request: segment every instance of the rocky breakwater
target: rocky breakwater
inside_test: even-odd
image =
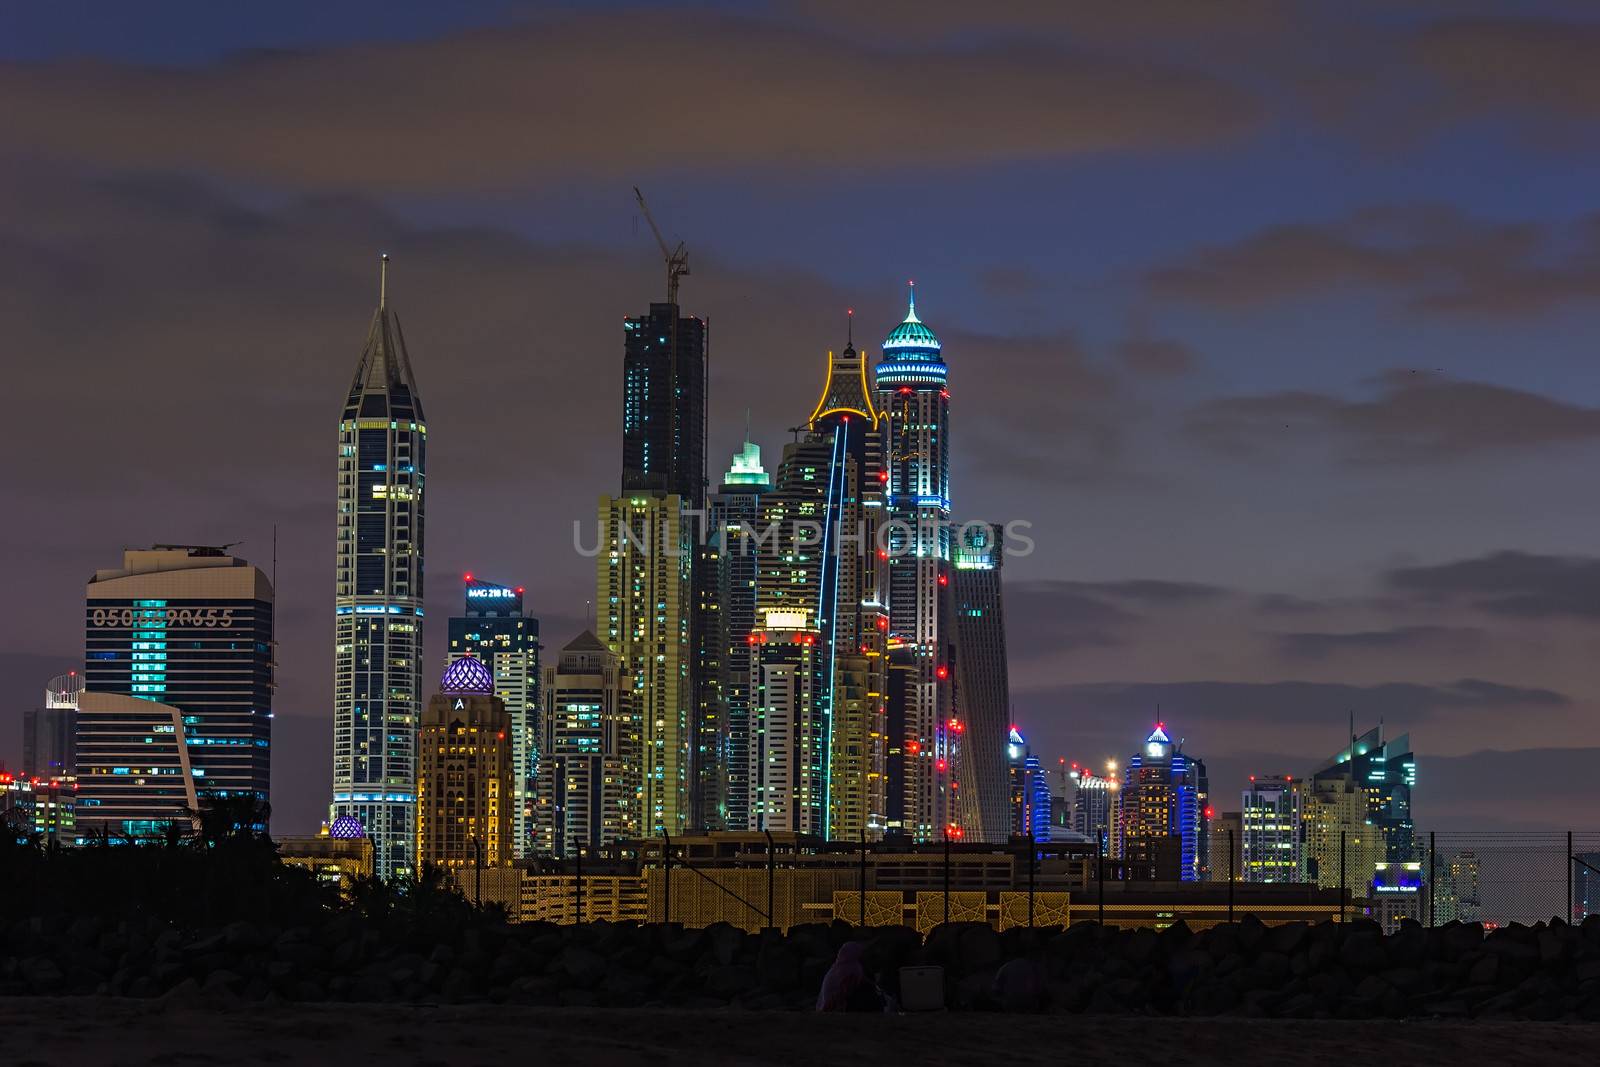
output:
[[[1194,933],[1181,923],[1160,932],[1079,924],[1069,928],[995,930],[976,923],[937,927],[925,940],[908,927],[860,930],[837,923],[750,934],[724,924],[703,929],[627,924],[509,925],[481,915],[460,923],[405,926],[344,910],[311,925],[276,926],[239,921],[218,927],[181,928],[155,918],[35,917],[0,925],[0,994],[190,998],[199,1001],[483,1002],[565,1006],[809,1009],[841,943],[866,941],[865,965],[892,994],[902,966],[931,964],[943,967],[946,1002],[952,1009],[1344,1019],[1424,1017],[1600,1020],[1600,916],[1574,927],[1558,922],[1490,930],[1460,922],[1429,930],[1413,923],[1386,937],[1373,922],[1265,925],[1250,918]]]

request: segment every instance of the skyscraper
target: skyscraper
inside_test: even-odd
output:
[[[44,779],[70,777],[76,774],[76,721],[79,695],[84,687],[84,677],[78,670],[52,679],[46,688],[42,706],[24,711],[23,728],[23,771],[25,775]]]
[[[513,860],[514,763],[510,735],[510,719],[504,703],[495,693],[495,681],[486,665],[470,654],[452,660],[441,677],[438,694],[431,697],[421,720],[417,788],[417,862],[445,867],[506,866]]]
[[[785,448],[774,487],[762,497],[755,628],[748,638],[751,648],[750,719],[751,829],[788,829],[831,838],[881,837],[886,823],[884,776],[887,619],[880,558],[873,543],[882,502],[880,415],[870,395],[862,355],[849,343],[837,357],[829,352],[827,378],[801,438]]]
[[[654,837],[663,831],[676,835],[690,827],[689,787],[693,705],[691,617],[691,531],[681,496],[641,491],[633,495],[600,499],[601,550],[597,558],[597,599],[606,645],[620,657],[633,688],[633,710],[640,722],[641,833]]]
[[[697,780],[701,824],[712,829],[746,828],[749,816],[748,786],[751,634],[755,630],[758,563],[753,533],[760,522],[762,495],[771,488],[771,479],[762,465],[760,447],[746,440],[708,504],[710,516],[704,570],[696,575],[711,592],[701,598],[702,606],[714,604],[714,615],[700,630],[709,636],[701,659],[703,693],[699,721]]]
[[[148,550],[125,550],[122,568],[98,570],[86,588],[86,690],[78,695],[76,742],[79,782],[78,825],[136,837],[157,834],[207,794],[269,801],[274,653],[272,587],[263,572],[218,547],[158,545]]]
[[[1300,788],[1290,776],[1251,776],[1242,796],[1241,819],[1242,843],[1240,847],[1241,879],[1248,882],[1279,883],[1304,881],[1302,854],[1303,817]]]
[[[680,316],[676,303],[651,303],[648,315],[625,320],[622,494],[650,492],[679,495],[686,509],[702,509],[706,491],[706,363],[708,352],[708,326],[704,319]]]
[[[1386,741],[1381,724],[1359,736],[1353,736],[1348,746],[1325,761],[1311,776],[1313,787],[1340,780],[1351,781],[1366,797],[1367,819],[1376,830],[1382,844],[1383,860],[1394,864],[1412,861],[1414,848],[1414,825],[1412,813],[1412,794],[1416,778],[1416,765],[1408,734]]]
[[[417,734],[422,695],[424,513],[427,430],[399,320],[386,301],[387,256],[380,276],[380,296],[339,423],[337,496],[333,780],[330,822],[354,816],[374,843],[374,871],[381,879],[408,872],[414,868]]]
[[[1038,842],[1051,840],[1051,795],[1047,777],[1040,759],[1030,751],[1024,738],[1014,725],[1008,731],[1005,753],[1009,770],[1011,815],[1008,839],[1010,835],[1029,837]]]
[[[874,375],[879,408],[887,414],[886,483],[889,631],[888,650],[892,667],[899,666],[891,692],[890,722],[905,735],[891,738],[895,786],[903,794],[892,829],[918,840],[936,840],[955,824],[959,812],[952,803],[951,766],[957,739],[951,727],[953,638],[949,625],[950,529],[948,372],[938,338],[917,317],[913,294],[906,317],[886,338]]]
[[[1196,881],[1203,873],[1199,839],[1206,828],[1201,808],[1198,762],[1182,752],[1181,745],[1173,743],[1160,722],[1146,739],[1144,747],[1129,761],[1119,797],[1117,853],[1137,876],[1166,881]]]
[[[586,631],[563,648],[555,665],[544,670],[540,781],[536,791],[538,849],[544,855],[569,857],[639,835],[641,729],[633,705],[635,693],[621,659],[591,633]]]
[[[496,695],[503,701],[510,724],[513,777],[511,848],[514,856],[521,859],[532,846],[534,791],[537,772],[540,700],[539,620],[524,613],[522,586],[510,587],[470,574],[465,575],[465,615],[448,620],[450,660],[473,655],[492,671]]]
[[[1010,704],[1001,581],[1003,546],[1000,528],[985,522],[968,522],[956,531],[953,579],[956,632],[956,720],[961,729],[957,763],[961,821],[967,825],[966,839],[1003,842],[1012,828],[1008,816],[1005,748]]]

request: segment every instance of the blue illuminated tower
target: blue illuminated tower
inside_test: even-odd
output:
[[[1198,881],[1204,865],[1200,841],[1206,820],[1202,802],[1206,792],[1204,763],[1182,751],[1182,744],[1172,742],[1162,723],[1157,723],[1141,750],[1129,761],[1119,798],[1115,851],[1129,867],[1130,877],[1171,881]]]
[[[950,785],[957,735],[950,725],[954,683],[950,585],[951,577],[948,372],[939,339],[917,316],[913,289],[906,318],[887,336],[874,374],[879,408],[889,418],[885,454],[889,629],[888,653],[894,682],[890,685],[889,790],[899,795],[890,799],[891,828],[919,840],[935,840],[961,828]]]
[[[379,300],[339,423],[333,785],[330,818],[356,817],[374,844],[374,874],[386,878],[415,869],[416,750],[422,694],[420,661],[423,645],[424,480],[427,431],[400,325],[386,301],[387,258],[383,256]]]

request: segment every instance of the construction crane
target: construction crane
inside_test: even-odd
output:
[[[641,212],[649,225],[658,243],[666,266],[668,286],[668,303],[676,306],[680,277],[690,273],[686,246],[680,240],[675,249],[670,249],[660,230],[652,216],[642,192],[636,185],[634,190]]]

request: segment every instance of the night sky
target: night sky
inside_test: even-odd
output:
[[[377,295],[377,253],[391,253],[390,300],[402,320],[429,421],[427,685],[435,682],[464,570],[525,587],[552,650],[582,629],[595,576],[571,539],[620,476],[621,319],[663,296],[659,254],[631,196],[642,185],[662,226],[691,249],[683,306],[712,321],[711,469],[723,471],[749,417],[769,467],[820,391],[827,349],[842,347],[848,306],[869,349],[902,317],[907,278],[950,363],[956,516],[1032,521],[1037,552],[1008,562],[1006,591],[1015,718],[1048,760],[1127,758],[1159,712],[1234,805],[1247,773],[1300,773],[1341,746],[1348,717],[1411,732],[1419,760],[1418,827],[1503,829],[1591,823],[1600,799],[1600,554],[1600,369],[1600,11],[1587,4],[1443,2],[1073,4],[896,0],[670,6],[359,2],[226,5],[195,3],[8,5],[0,15],[0,344],[6,354],[0,760],[20,761],[20,717],[51,676],[81,663],[83,582],[130,545],[227,542],[265,568],[279,527],[274,828],[308,832],[326,812],[330,762],[336,423]]]

